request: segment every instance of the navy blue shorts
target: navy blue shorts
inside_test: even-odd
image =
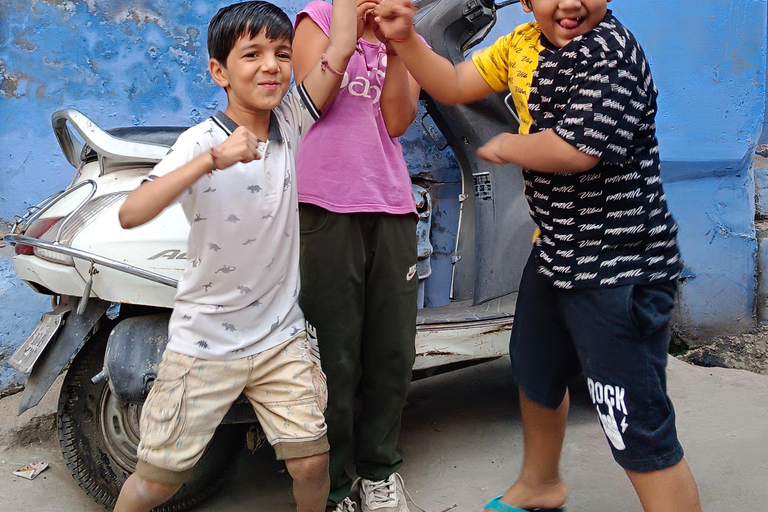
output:
[[[676,291],[675,281],[652,284],[565,290],[554,287],[536,271],[536,259],[531,255],[523,272],[510,343],[510,352],[513,374],[520,389],[533,401],[551,409],[557,408],[564,399],[568,384],[583,371],[591,398],[616,460],[624,469],[637,472],[648,472],[673,466],[683,458],[683,451],[677,439],[674,410],[666,391],[666,367],[670,333],[669,325]]]

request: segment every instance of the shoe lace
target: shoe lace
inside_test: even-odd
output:
[[[362,480],[361,484],[365,492],[366,500],[371,508],[396,505],[398,500],[397,497],[397,485],[399,485],[405,496],[412,504],[417,509],[422,512],[427,511],[418,505],[408,491],[400,474],[394,473],[384,481],[378,481]]]
[[[337,505],[335,512],[355,512],[355,505],[349,497],[347,497],[339,503]]]
[[[376,508],[395,505],[397,501],[395,476],[392,474],[387,479],[380,481],[362,480],[362,485],[366,501],[371,508]]]

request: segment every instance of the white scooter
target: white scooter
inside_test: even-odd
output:
[[[17,218],[5,241],[15,246],[14,266],[18,276],[36,292],[52,296],[52,311],[43,315],[40,323],[11,359],[12,366],[29,375],[18,413],[35,406],[68,364],[59,400],[58,433],[64,460],[80,486],[97,502],[111,509],[125,479],[135,469],[141,405],[151,387],[167,338],[167,325],[176,285],[185,268],[188,225],[179,205],[168,208],[148,224],[123,231],[116,215],[124,199],[166,153],[184,127],[140,127],[103,130],[75,109],[53,113],[52,126],[63,153],[76,172],[70,185]],[[518,123],[502,97],[493,97],[467,106],[443,107],[424,95],[427,113],[422,121],[426,134],[434,134],[436,125],[446,141],[438,149],[451,147],[461,170],[461,194],[438,212],[432,210],[440,183],[418,172],[412,183],[420,217],[417,231],[419,250],[420,307],[415,341],[417,350],[414,379],[497,358],[506,353],[520,274],[531,245],[532,228],[518,168],[486,164],[474,154],[480,144],[502,131],[515,131]],[[416,29],[434,49],[456,63],[487,34],[495,21],[497,6],[490,0],[440,0],[420,7]],[[161,510],[184,510],[206,498],[221,486],[244,439],[260,440],[258,424],[249,404],[244,400],[234,403],[190,481]],[[453,234],[450,272],[431,273],[431,233],[436,229]],[[430,286],[450,290],[450,299],[436,307],[423,297]],[[249,436],[232,435],[249,429]]]

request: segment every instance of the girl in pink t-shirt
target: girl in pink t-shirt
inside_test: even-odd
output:
[[[296,166],[301,228],[301,292],[298,300],[308,322],[308,333],[317,337],[323,369],[328,376],[329,402],[326,417],[330,447],[330,510],[352,511],[349,496],[352,480],[343,467],[352,454],[360,483],[361,509],[368,512],[373,503],[379,512],[400,511],[405,502],[402,480],[396,472],[403,462],[396,450],[402,410],[408,390],[415,353],[416,300],[418,291],[415,206],[409,174],[397,136],[403,135],[417,113],[419,88],[389,44],[380,41],[371,11],[376,0],[358,0],[358,44],[345,70],[332,69],[324,61],[331,16],[331,4],[315,0],[297,15],[294,45],[294,77],[297,84],[317,65],[327,73],[343,74],[340,90],[330,104],[316,105],[323,113],[301,142]],[[358,387],[361,393],[360,411],[353,415],[353,403]]]

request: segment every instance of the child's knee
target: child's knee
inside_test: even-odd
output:
[[[168,500],[178,491],[182,484],[172,483],[167,483],[150,480],[138,474],[135,474],[130,477],[134,480],[133,490],[139,499],[144,502],[150,504],[162,503]]]
[[[294,481],[314,481],[324,479],[328,474],[328,466],[329,458],[327,452],[322,454],[314,455],[308,457],[294,458],[285,460],[286,467],[289,473],[292,477]]]

